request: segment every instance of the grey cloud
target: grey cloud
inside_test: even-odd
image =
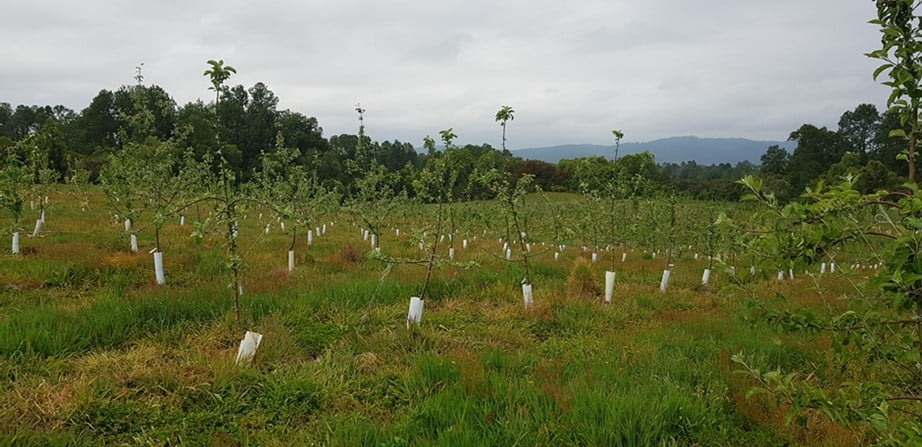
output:
[[[834,126],[840,114],[864,101],[882,106],[887,90],[870,80],[874,64],[861,55],[880,44],[877,31],[865,22],[875,14],[871,2],[828,0],[727,1],[723,0],[576,0],[572,2],[512,0],[501,2],[473,0],[368,2],[360,0],[285,2],[209,1],[120,2],[109,0],[70,2],[1,0],[0,39],[5,43],[0,49],[0,101],[31,104],[62,103],[76,109],[84,108],[100,88],[112,89],[133,82],[134,66],[144,60],[146,81],[163,86],[181,103],[210,96],[202,74],[207,59],[222,58],[239,70],[231,82],[249,86],[261,80],[281,98],[280,106],[316,116],[328,135],[356,130],[354,103],[359,100],[368,110],[368,133],[377,139],[397,139],[418,143],[424,136],[452,126],[462,142],[499,144],[499,130],[492,116],[501,105],[510,104],[518,112],[509,129],[510,147],[577,142],[609,144],[610,128],[622,128],[630,141],[688,134],[782,140],[803,122]]]

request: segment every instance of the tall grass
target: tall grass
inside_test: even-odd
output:
[[[183,322],[204,322],[214,320],[228,310],[227,300],[214,300],[206,290],[197,293],[177,294],[166,292],[141,299],[124,299],[112,296],[104,296],[94,301],[88,306],[74,310],[60,309],[50,305],[39,305],[29,310],[11,315],[0,322],[0,355],[11,357],[18,355],[30,356],[34,355],[48,357],[87,352],[96,349],[105,349],[119,346],[131,340],[166,330]]]

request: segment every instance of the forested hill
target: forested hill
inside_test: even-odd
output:
[[[619,155],[633,154],[648,151],[653,154],[657,163],[679,163],[693,160],[699,164],[737,163],[743,161],[759,164],[760,158],[769,146],[778,145],[792,153],[798,144],[793,141],[757,141],[739,138],[701,138],[693,136],[682,136],[655,140],[648,142],[637,142],[621,143],[619,150]],[[513,154],[521,158],[538,160],[555,163],[562,159],[571,159],[592,156],[602,156],[613,158],[615,146],[609,146],[586,144],[570,144],[566,145],[512,150]]]

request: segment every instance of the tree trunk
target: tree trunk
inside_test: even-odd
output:
[[[908,177],[908,182],[915,182],[916,164],[916,152],[917,132],[913,129],[909,136],[909,144],[907,157],[908,167],[909,168]],[[911,119],[914,127],[918,121],[918,111],[917,109],[913,111]]]
[[[609,191],[610,197],[609,196],[610,204],[610,211],[609,209],[610,217],[610,229],[609,240],[611,244],[611,266],[610,271],[614,272],[615,262],[615,232],[616,228],[615,219],[615,213],[616,209],[615,204],[614,191]]]
[[[528,252],[525,239],[522,235],[523,231],[522,232],[523,225],[519,225],[519,219],[515,204],[510,192],[510,196],[508,199],[508,205],[510,209],[513,222],[514,230],[519,241],[520,249],[523,254],[523,265],[525,273],[524,284],[531,284],[530,279],[530,269]],[[510,241],[510,246],[511,244],[513,241]]]
[[[428,254],[427,269],[423,286],[419,296],[421,300],[425,299],[427,290],[430,283],[434,266],[439,239],[442,229],[442,211],[443,201],[440,199],[438,210],[436,229],[432,245]]]

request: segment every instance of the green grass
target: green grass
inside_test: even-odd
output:
[[[84,353],[92,350],[115,348],[136,338],[158,334],[184,322],[201,323],[213,320],[227,311],[230,304],[225,300],[215,300],[204,293],[178,295],[167,292],[162,292],[154,296],[137,299],[126,299],[112,296],[100,297],[87,307],[72,310],[60,309],[47,305],[41,305],[9,316],[0,322],[0,354],[8,357],[37,355],[48,357]]]
[[[698,283],[704,264],[686,256],[677,263],[668,293],[657,291],[664,260],[643,260],[640,251],[615,264],[618,276],[613,303],[605,306],[597,296],[572,297],[567,282],[575,258],[589,256],[570,246],[556,262],[551,251],[531,259],[536,304],[526,311],[521,296],[522,264],[502,261],[495,237],[482,237],[457,254],[462,261],[477,261],[473,269],[445,264],[435,271],[426,299],[422,325],[409,331],[405,325],[409,297],[419,294],[425,269],[415,265],[386,265],[364,257],[365,244],[344,215],[308,249],[299,243],[295,272],[285,270],[288,236],[275,232],[265,236],[255,208],[241,224],[241,246],[245,248],[241,328],[236,328],[223,249],[217,237],[194,243],[185,228],[169,222],[163,234],[168,286],[154,286],[150,255],[126,253],[127,238],[100,208],[84,214],[62,205],[51,212],[42,237],[23,241],[34,251],[24,256],[0,255],[0,445],[578,445],[632,446],[737,445],[866,445],[862,432],[818,426],[806,431],[783,426],[784,409],[744,398],[750,383],[736,373],[728,357],[743,350],[760,367],[799,370],[824,363],[815,340],[777,331],[753,318],[748,291],[734,287],[702,288]],[[813,298],[806,282],[778,285],[770,279],[746,285],[762,300],[780,290],[793,298],[792,307]],[[253,365],[232,364],[244,329],[265,335]],[[383,240],[387,249],[407,258],[416,250],[390,233]],[[601,279],[611,254],[604,253],[601,262],[584,267],[583,277]],[[578,196],[551,193],[552,201],[577,203]],[[832,290],[847,290],[847,280],[828,284]],[[141,233],[142,249],[151,236]],[[727,281],[716,271],[713,281]]]

